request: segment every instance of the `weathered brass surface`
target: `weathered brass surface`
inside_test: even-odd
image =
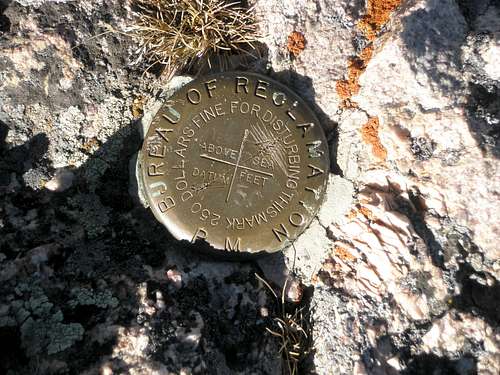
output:
[[[172,96],[161,108],[155,117],[146,135],[140,157],[144,189],[152,211],[176,239],[205,242],[224,253],[253,253],[278,251],[290,244],[309,224],[319,209],[325,191],[329,170],[329,160],[327,143],[319,122],[305,102],[283,85],[264,76],[251,73],[223,73],[198,79],[186,85]]]

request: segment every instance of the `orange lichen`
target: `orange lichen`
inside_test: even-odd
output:
[[[379,131],[380,123],[378,117],[370,117],[365,125],[361,128],[362,136],[363,141],[371,145],[373,154],[380,159],[385,160],[387,156],[387,151],[380,141],[379,136]]]
[[[353,94],[354,91],[355,93],[356,88],[353,84],[347,80],[338,80],[336,84],[336,89],[337,93],[341,99],[346,100],[350,98]]]
[[[343,101],[343,107],[353,107],[357,105],[351,101],[351,97],[359,92],[360,88],[359,81],[360,76],[366,69],[368,63],[372,57],[373,53],[373,46],[369,45],[357,56],[349,60],[348,69],[348,76],[347,80],[341,80],[336,82],[336,92]]]
[[[358,213],[359,212],[355,209],[351,209],[349,213],[347,214],[347,218],[350,220],[352,220],[357,217]]]
[[[351,101],[351,97],[359,92],[360,88],[359,82],[359,78],[366,69],[367,64],[371,59],[373,55],[373,44],[370,44],[365,48],[355,57],[350,59],[348,65],[348,79],[337,81],[336,88],[337,93],[343,102],[341,107],[348,108],[357,107],[356,103]],[[372,43],[385,24],[389,21],[391,14],[400,4],[403,0],[368,0],[367,5],[366,14],[358,24],[358,29],[362,31],[365,37]]]
[[[300,53],[304,50],[306,43],[305,37],[302,33],[295,31],[288,36],[287,50],[291,53],[296,57],[300,55]]]
[[[363,33],[368,40],[373,41],[384,26],[389,20],[392,12],[401,4],[402,0],[368,0],[367,11],[365,15],[358,24],[358,27]]]
[[[363,49],[359,55],[359,59],[360,59],[364,62],[365,68],[367,64],[372,58],[373,56],[373,45],[369,44],[371,45],[369,45]]]
[[[372,221],[375,220],[375,216],[371,210],[363,206],[358,205],[358,209],[351,209],[351,211],[347,214],[347,218],[350,220],[354,219],[360,214],[367,218],[367,219]],[[365,203],[369,203],[367,202],[362,202]]]
[[[337,245],[338,246],[335,246],[333,250],[335,255],[339,258],[344,261],[352,261],[356,260],[356,257],[352,255],[349,251],[344,248]]]
[[[359,212],[368,219],[370,220],[374,220],[375,217],[374,216],[372,211],[367,208],[363,206],[360,206],[359,208]]]
[[[99,140],[95,137],[93,137],[82,145],[81,148],[82,151],[87,154],[91,154],[94,152],[99,148],[100,144]]]
[[[345,247],[336,244],[332,249],[330,256],[324,261],[319,272],[316,273],[310,280],[315,284],[321,282],[327,285],[332,286],[338,282],[342,277],[353,269],[353,265],[348,265],[348,264],[356,261],[358,257]]]
[[[135,119],[140,118],[143,114],[143,109],[146,102],[146,98],[143,96],[137,96],[133,101],[131,109],[132,114]]]

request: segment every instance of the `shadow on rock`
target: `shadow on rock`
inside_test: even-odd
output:
[[[123,127],[101,144],[94,138],[95,145],[85,152],[87,159],[77,167],[54,168],[46,152],[55,140],[41,132],[22,145],[12,146],[6,142],[9,131],[29,130],[24,123],[8,123],[4,116],[0,129],[0,372],[12,374],[37,373],[97,373],[107,366],[115,372],[125,372],[134,368],[180,372],[183,367],[202,374],[231,374],[241,370],[249,373],[278,374],[282,369],[278,342],[267,332],[281,312],[277,303],[260,283],[255,273],[270,275],[255,262],[225,262],[202,256],[188,245],[174,240],[150,212],[136,202],[130,193],[130,162],[142,143],[138,123],[133,122]],[[98,85],[94,82],[101,79],[119,80],[111,73],[126,64],[124,49],[112,34],[104,43],[111,50],[103,57],[102,48],[92,37],[82,43],[82,36],[95,35],[97,21],[110,20],[113,12],[127,13],[125,9],[114,4],[100,8],[90,16],[74,3],[50,3],[38,8],[23,7],[14,1],[5,14],[9,1],[0,0],[0,41],[7,32],[18,33],[18,23],[29,15],[40,30],[51,30],[69,44],[73,58],[83,66],[81,74],[70,89],[61,89],[62,65],[54,47],[50,46],[39,57],[49,62],[36,74],[27,74],[11,92],[5,93],[16,104],[39,105],[54,113],[54,117],[70,106],[79,107],[83,116],[88,114],[82,98],[83,88],[95,90],[86,100],[91,103],[100,103],[109,97],[124,99],[119,85]],[[307,99],[329,132],[333,173],[341,173],[335,162],[336,148],[336,128],[314,102],[314,92],[310,78],[287,72],[277,76]],[[285,309],[290,315],[301,308],[310,312],[311,293],[306,291],[301,303],[287,305]],[[289,274],[282,254],[275,254],[276,266],[272,271],[279,275]],[[304,372],[314,372],[311,356],[303,359]],[[42,77],[48,77],[51,96],[42,92]],[[137,79],[137,74],[127,71],[124,79]],[[280,290],[283,280],[274,285]],[[254,68],[262,72],[262,63]],[[70,21],[60,15],[71,15]],[[14,69],[8,62],[5,69]]]
[[[500,284],[496,279],[491,278],[491,284],[479,273],[466,263],[463,263],[457,273],[457,278],[460,282],[462,286],[460,294],[453,297],[451,305],[458,310],[471,313],[482,317],[488,322],[494,326],[500,325],[500,306],[498,302],[500,299]]]
[[[48,137],[40,133],[21,146],[11,147],[5,141],[11,124],[0,123],[0,282],[0,296],[3,306],[0,312],[0,341],[10,343],[1,353],[0,369],[13,374],[31,372],[47,373],[96,371],[107,363],[114,369],[124,370],[136,366],[164,367],[170,371],[179,371],[183,366],[202,373],[229,374],[238,371],[255,371],[266,374],[281,373],[282,362],[279,358],[279,343],[265,330],[275,324],[274,317],[281,317],[277,303],[267,297],[255,274],[261,272],[256,262],[227,263],[213,260],[194,251],[189,245],[178,242],[157,222],[150,211],[137,204],[130,194],[130,161],[143,143],[138,124],[134,122],[112,135],[79,167],[54,169],[47,155]],[[286,311],[291,315],[301,307],[307,314],[310,310],[311,295],[306,293],[301,304],[287,304]],[[311,355],[302,359],[303,373],[315,371]],[[288,274],[282,254],[275,254],[279,258],[274,273]],[[129,351],[140,340],[147,343],[139,355]],[[53,178],[40,187],[40,176]],[[264,315],[262,308],[271,312]]]
[[[426,7],[417,10],[401,20],[403,28],[402,37],[408,51],[408,62],[415,73],[424,73],[431,81],[431,87],[450,99],[450,105],[463,110],[471,133],[480,148],[486,156],[500,157],[500,83],[486,72],[487,59],[482,55],[491,48],[492,43],[498,43],[500,32],[500,23],[492,21],[499,19],[500,5],[499,1],[483,0],[466,0],[450,1],[450,6],[443,6],[442,1],[430,0]],[[461,286],[461,292],[452,298],[452,306],[458,310],[480,316],[493,325],[497,325],[500,318],[500,311],[495,303],[500,297],[500,288],[496,279],[473,267],[471,261],[473,257],[480,258],[478,263],[484,264],[482,253],[471,241],[468,233],[459,232],[454,226],[450,232],[443,235],[443,240],[438,241],[430,229],[426,226],[424,218],[425,207],[419,204],[419,197],[411,196],[410,218],[415,229],[421,238],[425,241],[434,265],[448,273],[455,283]],[[457,260],[458,270],[451,266],[450,260]]]
[[[466,106],[466,112],[469,123],[470,129],[478,144],[484,153],[488,153],[496,157],[500,157],[500,82],[485,72],[487,63],[483,57],[485,52],[491,50],[498,43],[500,36],[500,23],[489,22],[487,18],[491,18],[491,14],[496,13],[497,17],[500,13],[500,2],[488,0],[459,0],[458,4],[463,15],[469,26],[467,45],[471,52],[466,57],[464,63],[472,75],[472,79],[469,83],[469,94]]]
[[[476,140],[484,153],[489,153],[499,159],[500,155],[500,83],[494,84],[486,82],[481,83],[475,82],[471,82],[469,85],[470,94],[466,106],[466,111],[470,129]]]
[[[420,375],[429,374],[452,375],[474,375],[478,373],[477,366],[477,360],[471,353],[463,353],[460,358],[452,359],[445,356],[438,356],[432,353],[424,353],[416,355],[411,353],[416,342],[420,340],[422,335],[430,328],[431,323],[427,323],[410,332],[404,332],[396,337],[387,335],[379,337],[375,347],[364,351],[362,357],[364,363],[370,374],[379,375]],[[395,357],[406,366],[403,370],[397,369],[390,364],[388,360]],[[405,346],[398,346],[396,342],[403,343]],[[406,346],[410,343],[411,346]]]
[[[475,244],[471,241],[467,234],[454,231],[447,234],[444,243],[439,242],[424,221],[425,208],[417,195],[409,192],[409,200],[397,195],[395,199],[399,211],[403,212],[410,220],[417,234],[424,240],[433,264],[446,272],[450,272],[455,282],[461,286],[460,293],[452,297],[451,306],[458,310],[480,316],[494,326],[500,324],[500,307],[496,301],[500,300],[500,285],[495,278],[481,271],[474,269],[470,262],[472,257],[478,257],[482,259],[482,254]],[[447,265],[455,257],[459,264],[458,270],[450,271]]]
[[[412,358],[408,363],[406,369],[400,373],[403,375],[438,374],[447,375],[474,375],[478,373],[477,366],[477,362],[475,358],[471,356],[465,355],[458,359],[450,359],[446,357],[440,357],[433,354],[422,354]]]
[[[460,311],[466,312],[481,317],[494,327],[500,325],[500,306],[498,302],[500,299],[500,284],[495,278],[480,270],[476,270],[471,264],[470,259],[483,256],[475,244],[465,235],[460,236],[456,234],[449,236],[448,244],[455,247],[463,258],[455,275],[456,280],[461,286],[460,293],[452,298],[451,306]]]
[[[4,13],[11,1],[12,0],[0,0],[0,35],[1,37],[1,33],[10,31],[11,24],[10,20]]]
[[[455,15],[449,13],[453,7],[443,6],[439,0],[430,0],[426,7],[418,9],[402,19],[403,30],[401,36],[408,50],[408,62],[416,74],[423,72],[429,77],[434,88],[451,98],[455,98],[457,90],[461,89],[463,85],[462,78],[449,73],[449,66],[460,70],[461,64],[461,48],[465,40],[467,26],[464,21],[449,22],[449,17]]]
[[[423,8],[402,19],[403,29],[402,37],[409,51],[408,62],[416,73],[424,72],[430,80],[433,88],[452,100],[455,105],[464,105],[466,116],[470,131],[482,151],[498,158],[500,154],[500,82],[487,75],[485,67],[486,63],[482,55],[497,43],[500,33],[500,25],[489,22],[480,22],[482,16],[486,18],[488,12],[500,14],[500,3],[488,0],[460,0],[449,7],[441,5],[440,1],[432,0],[425,9]],[[466,103],[459,103],[464,92],[466,93]],[[464,82],[463,73],[469,78],[470,82]],[[450,15],[449,9],[457,9]],[[471,51],[465,53],[464,47]],[[455,72],[450,75],[449,68]],[[451,17],[455,22],[448,22]]]
[[[287,86],[302,97],[315,113],[325,133],[328,142],[330,153],[330,169],[331,173],[342,176],[342,171],[337,162],[338,138],[338,124],[331,120],[328,116],[315,101],[315,92],[311,77],[301,75],[291,70],[287,70],[280,72],[270,72],[269,75],[273,78]]]
[[[148,210],[136,205],[129,193],[129,162],[140,146],[141,140],[136,123],[113,134],[80,168],[54,171],[45,155],[48,145],[46,135],[40,134],[22,146],[9,148],[5,141],[8,130],[8,124],[0,123],[0,182],[1,219],[0,254],[1,279],[0,342],[9,342],[8,349],[1,352],[0,368],[13,374],[30,372],[55,373],[68,369],[72,372],[95,371],[108,359],[114,369],[145,365],[126,351],[115,353],[139,340],[147,340],[141,359],[177,372],[184,366],[205,373],[231,373],[237,370],[250,369],[271,374],[281,367],[277,344],[265,331],[272,318],[260,315],[261,303],[266,303],[254,274],[258,269],[250,263],[235,263],[213,262],[173,239]],[[39,168],[51,169],[50,176],[71,176],[69,184],[61,179],[51,185],[52,190],[31,186],[31,172]]]

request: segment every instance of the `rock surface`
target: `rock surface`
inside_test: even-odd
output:
[[[498,247],[500,212],[499,130],[500,122],[500,4],[494,0],[299,0],[254,0],[255,14],[260,23],[267,61],[259,61],[251,67],[285,83],[303,95],[318,115],[328,135],[332,156],[331,173],[325,205],[306,232],[286,252],[248,263],[230,263],[204,258],[174,241],[139,202],[133,182],[134,156],[141,144],[141,120],[146,122],[164,93],[164,84],[132,65],[135,44],[120,32],[134,21],[129,1],[0,0],[0,372],[11,374],[119,374],[279,374],[285,365],[279,355],[280,342],[267,331],[280,315],[280,304],[257,275],[267,280],[279,294],[284,284],[288,309],[310,309],[314,349],[300,365],[302,374],[500,374],[500,252]],[[295,31],[305,36],[305,49],[289,52],[287,38]]]

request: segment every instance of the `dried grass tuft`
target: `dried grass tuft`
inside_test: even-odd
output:
[[[257,27],[253,17],[252,10],[244,7],[240,1],[229,2],[222,0],[133,0],[137,15],[137,21],[128,31],[129,35],[136,39],[139,45],[137,63],[145,62],[149,65],[146,71],[157,65],[162,66],[162,75],[169,79],[178,71],[192,69],[198,72],[206,66],[210,68],[216,65],[223,70],[229,66],[229,56],[236,54],[257,57],[256,44],[258,38]]]
[[[266,330],[272,335],[279,339],[280,343],[280,353],[282,356],[284,364],[284,373],[288,375],[298,375],[300,364],[306,359],[311,352],[313,346],[311,317],[309,307],[304,305],[300,306],[295,305],[288,309],[285,299],[285,293],[287,285],[287,281],[285,281],[280,298],[266,280],[255,274],[256,277],[266,286],[276,299],[278,306],[280,316],[273,318],[273,324],[272,328],[266,327]]]

